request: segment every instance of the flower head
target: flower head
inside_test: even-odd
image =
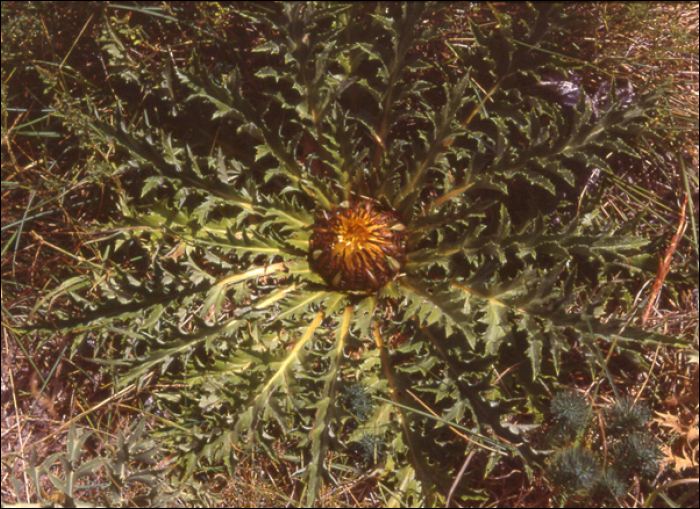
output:
[[[381,209],[370,200],[352,202],[325,213],[315,221],[311,243],[311,258],[312,264],[328,283],[341,290],[374,292],[395,277],[400,271],[405,262],[405,227],[395,212]]]

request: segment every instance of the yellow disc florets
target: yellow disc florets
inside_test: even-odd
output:
[[[397,214],[392,211],[383,211],[371,201],[362,201],[339,207],[325,213],[315,221],[311,243],[311,263],[330,285],[342,290],[373,292],[395,277],[400,271],[405,262],[405,226],[400,222]]]

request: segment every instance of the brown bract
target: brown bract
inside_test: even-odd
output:
[[[353,202],[324,213],[315,221],[311,243],[311,263],[329,284],[338,289],[350,291],[374,292],[395,277],[405,264],[405,227],[395,212],[382,209],[373,202],[365,200]]]

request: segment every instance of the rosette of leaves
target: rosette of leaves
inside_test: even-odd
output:
[[[503,424],[513,413],[546,410],[546,383],[554,384],[569,346],[614,338],[620,352],[635,356],[643,344],[672,340],[613,320],[599,322],[600,300],[567,312],[581,288],[603,281],[612,272],[638,270],[645,241],[600,220],[595,213],[595,192],[578,199],[591,167],[609,171],[609,153],[635,154],[627,141],[640,130],[655,96],[642,97],[633,104],[616,102],[614,90],[594,115],[582,92],[575,106],[551,100],[535,86],[542,71],[565,73],[567,66],[545,41],[559,27],[557,7],[525,7],[520,22],[495,12],[497,24],[466,24],[468,44],[449,47],[439,29],[440,6],[415,2],[400,5],[287,3],[253,5],[235,14],[265,41],[209,67],[196,55],[190,66],[164,62],[163,82],[152,84],[157,100],[137,105],[124,98],[117,123],[93,119],[89,126],[118,150],[127,183],[121,204],[122,221],[109,226],[118,238],[105,240],[104,262],[58,289],[77,298],[86,314],[52,321],[99,345],[120,336],[121,384],[144,383],[159,374],[158,405],[179,426],[162,428],[161,441],[178,449],[184,473],[191,473],[202,459],[234,466],[240,451],[252,448],[274,456],[273,443],[285,439],[288,453],[298,455],[307,484],[306,503],[313,503],[327,468],[326,456],[367,435],[386,437],[386,459],[393,467],[384,480],[420,497],[447,491],[464,443],[444,422],[462,423],[477,433],[490,429],[518,447],[501,443],[501,450],[536,463],[539,458],[516,427]],[[358,383],[366,386],[375,403],[360,426],[343,404],[346,387]],[[104,29],[114,69],[122,67],[119,33]],[[498,374],[517,364],[518,368],[498,385],[491,385]],[[449,64],[435,59],[437,47],[452,55]],[[428,407],[440,420],[416,411]]]

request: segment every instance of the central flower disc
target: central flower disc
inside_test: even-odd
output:
[[[330,212],[325,212],[315,221],[311,243],[311,257],[313,265],[329,284],[341,290],[364,291],[370,292],[375,291],[397,275],[405,263],[405,228],[394,211],[382,211],[371,201],[353,202],[348,206],[336,208]]]

